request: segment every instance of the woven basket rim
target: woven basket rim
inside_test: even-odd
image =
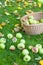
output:
[[[23,16],[21,19],[21,22],[23,18],[32,14],[34,14],[38,13],[38,14],[42,13],[43,15],[43,12],[34,12]],[[36,26],[40,25],[38,26],[43,25],[43,23],[38,23],[40,24],[31,24],[27,25],[25,24],[23,25],[30,26]]]
[[[43,13],[43,12],[34,12],[23,16],[21,19],[21,20],[28,15],[38,13],[38,14]]]
[[[30,25],[23,24],[26,26],[38,26],[43,25],[43,23],[38,23],[40,24],[28,24]]]

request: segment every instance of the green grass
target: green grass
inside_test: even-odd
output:
[[[39,65],[38,61],[35,61],[35,58],[39,56],[41,56],[43,60],[43,55],[37,54],[33,54],[30,50],[30,55],[32,58],[30,62],[25,62],[23,61],[23,57],[21,53],[21,51],[16,48],[16,50],[14,51],[10,51],[9,48],[11,44],[15,45],[17,48],[17,44],[19,41],[17,43],[13,43],[12,41],[7,38],[7,34],[10,33],[11,33],[15,36],[16,33],[14,32],[13,34],[12,30],[14,29],[14,25],[18,23],[20,24],[20,20],[15,19],[19,16],[17,16],[13,14],[9,15],[10,16],[5,15],[4,11],[6,10],[7,11],[10,13],[11,13],[15,10],[16,10],[18,5],[20,4],[20,5],[23,9],[22,10],[18,10],[19,15],[23,16],[24,15],[25,15],[26,10],[40,11],[43,11],[43,7],[39,8],[40,7],[34,7],[34,9],[32,5],[31,7],[29,6],[25,7],[27,8],[23,8],[23,3],[22,2],[18,3],[17,4],[16,0],[15,1],[13,4],[11,1],[12,6],[1,7],[0,10],[0,14],[2,14],[2,16],[0,16],[0,23],[6,20],[6,19],[10,21],[11,22],[4,27],[2,28],[4,29],[0,30],[0,32],[1,32],[6,36],[4,36],[7,40],[6,44],[6,48],[4,50],[0,49],[0,65],[14,65],[14,61],[15,62],[19,65]],[[23,31],[19,31],[22,33],[23,37],[26,41],[26,45],[25,43],[27,50],[29,45],[34,45],[34,46],[39,43],[40,44],[42,44],[43,46],[43,34],[37,35],[36,36],[34,35],[35,36],[28,35],[24,32]],[[6,0],[1,0],[0,0],[1,1],[2,1],[3,4],[5,1]]]

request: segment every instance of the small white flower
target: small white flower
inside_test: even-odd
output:
[[[6,39],[5,38],[1,38],[0,41],[0,43],[4,44],[5,42],[6,44]]]
[[[21,43],[25,43],[25,40],[23,39],[20,40]]]
[[[7,36],[10,40],[13,36],[10,32]]]
[[[25,48],[25,45],[23,43],[19,43],[17,46],[19,50],[20,49],[21,50]]]
[[[12,41],[15,42],[17,42],[17,38],[15,37],[13,37]]]
[[[25,55],[23,59],[23,60],[27,62],[31,60],[31,57],[29,55]]]
[[[16,36],[18,38],[22,38],[22,34],[21,33],[17,33]]]
[[[13,51],[14,49],[15,51],[15,46],[13,45],[11,45],[9,49]]]
[[[0,44],[0,48],[3,49],[5,49],[5,44]]]
[[[28,55],[29,53],[30,52],[26,49],[25,48],[22,52],[23,55]]]
[[[41,44],[37,44],[36,46],[39,50],[40,48],[41,50],[42,46]]]
[[[42,47],[39,51],[40,54],[43,54],[43,49]]]

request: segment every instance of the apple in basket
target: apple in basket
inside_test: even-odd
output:
[[[34,20],[34,17],[33,16],[29,16],[29,20],[30,19]]]
[[[29,22],[27,21],[26,20],[25,24],[29,25]]]
[[[38,24],[40,22],[32,19],[29,19],[29,23],[32,24]]]
[[[35,20],[33,16],[29,16],[29,21],[27,21],[31,24],[38,24],[40,22],[36,20]]]
[[[41,19],[40,22],[43,23],[43,19]]]

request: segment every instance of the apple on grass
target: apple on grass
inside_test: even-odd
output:
[[[10,32],[7,36],[10,40],[13,36]]]
[[[43,49],[42,47],[39,51],[40,54],[43,54]]]
[[[0,43],[4,44],[5,42],[6,44],[6,39],[5,38],[1,38],[0,41]]]
[[[38,48],[36,47],[32,47],[32,52],[37,53],[38,53]]]
[[[11,45],[9,49],[12,51],[16,50],[15,49],[15,46],[13,45]]]
[[[17,42],[17,38],[15,37],[13,37],[12,40],[13,42]]]
[[[29,55],[25,55],[23,59],[26,63],[27,62],[31,60],[31,57]]]
[[[17,33],[16,36],[18,38],[22,38],[22,34],[21,33]]]
[[[25,40],[23,39],[21,39],[20,42],[25,44]]]
[[[42,45],[40,44],[36,44],[36,48],[41,49],[42,47]]]
[[[26,49],[25,48],[22,52],[23,55],[28,55],[29,53],[30,52]]]
[[[25,48],[25,45],[23,43],[19,43],[17,46],[17,48],[21,50]]]
[[[5,49],[5,44],[0,44],[0,48],[3,49]]]

